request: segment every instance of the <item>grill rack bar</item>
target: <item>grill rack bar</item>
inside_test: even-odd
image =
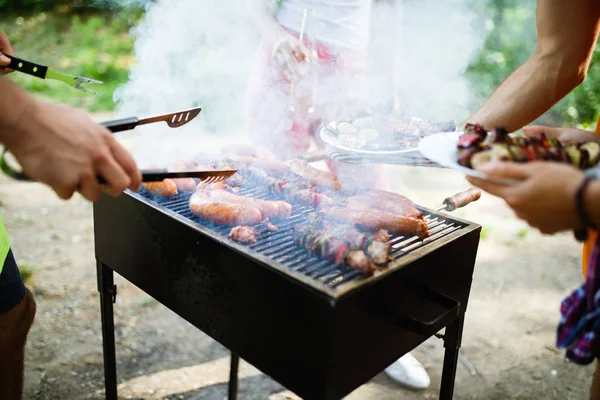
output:
[[[302,274],[311,279],[315,280],[329,288],[334,289],[343,284],[362,278],[363,274],[344,265],[336,265],[329,261],[321,259],[295,244],[292,235],[292,227],[297,224],[305,222],[309,213],[314,212],[314,208],[301,205],[293,205],[292,216],[284,221],[271,221],[279,229],[275,232],[269,232],[264,224],[254,227],[258,233],[257,242],[246,247],[263,255],[273,262],[279,264],[291,271]],[[425,217],[431,236],[423,241],[414,236],[392,236],[388,242],[392,246],[391,257],[396,261],[406,255],[432,242],[437,241],[450,234],[467,226],[467,224],[449,219],[442,216],[430,213],[425,213]],[[152,195],[142,189],[139,193],[147,198],[187,219],[191,220],[208,228],[225,238],[228,237],[231,227],[218,225],[195,216],[189,208],[189,199],[192,193],[184,193],[175,198],[166,199]],[[266,200],[274,200],[278,198],[260,188],[241,188],[236,194]]]

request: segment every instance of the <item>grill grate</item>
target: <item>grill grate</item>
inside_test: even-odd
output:
[[[309,213],[313,212],[315,208],[298,205],[293,205],[293,211],[291,217],[287,220],[274,222],[278,229],[276,232],[269,232],[263,224],[255,228],[260,234],[257,238],[257,242],[246,247],[260,253],[271,261],[319,282],[332,289],[342,284],[363,277],[361,273],[344,265],[336,265],[330,262],[320,259],[294,243],[292,235],[292,227],[299,223],[305,222]],[[392,236],[388,242],[392,246],[391,257],[396,260],[413,251],[465,227],[466,224],[437,215],[424,213],[431,236],[421,242],[417,237],[399,236]],[[167,199],[157,198],[142,190],[140,193],[164,207],[182,216],[200,224],[227,238],[232,227],[221,226],[202,219],[194,215],[190,210],[188,204],[191,193],[181,194],[175,198]],[[242,188],[237,194],[258,199],[275,200],[276,198],[260,188],[246,189]]]

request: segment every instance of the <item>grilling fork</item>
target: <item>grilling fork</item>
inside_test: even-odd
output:
[[[59,73],[51,69],[47,66],[39,64],[12,56],[2,53],[11,60],[10,64],[4,68],[11,69],[43,79],[50,79],[63,82],[76,89],[95,94],[97,94],[83,85],[88,83],[101,84],[104,82],[81,76],[70,76]]]
[[[173,113],[139,119],[136,117],[108,121],[101,124],[113,132],[117,132],[134,129],[136,126],[146,124],[164,121],[170,128],[178,128],[192,121],[200,112],[202,108],[195,108]],[[201,171],[192,171],[172,172],[165,169],[146,169],[142,171],[142,182],[157,182],[167,179],[190,178],[197,178],[206,183],[214,183],[222,181],[236,173],[237,169]],[[0,168],[5,174],[14,179],[21,181],[33,181],[27,175],[10,165],[7,161],[7,150],[4,149],[0,158]],[[102,177],[98,177],[98,181],[103,184],[107,183]]]

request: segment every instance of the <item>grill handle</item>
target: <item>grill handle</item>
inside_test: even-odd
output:
[[[420,335],[432,335],[436,332],[450,323],[457,317],[460,305],[459,301],[429,288],[420,285],[416,285],[411,287],[416,291],[419,296],[428,300],[433,303],[446,309],[446,310],[432,320],[425,321],[411,316],[401,315],[390,310],[385,310],[385,313],[394,320],[397,325],[403,328],[408,329]]]

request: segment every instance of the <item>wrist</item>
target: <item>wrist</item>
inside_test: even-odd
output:
[[[10,100],[5,102],[0,100],[0,108],[4,115],[0,120],[0,141],[6,148],[10,149],[17,143],[26,139],[32,129],[30,128],[32,123],[37,120],[39,105],[35,98],[30,95],[19,87],[11,82],[4,81],[0,83],[0,87],[7,90],[2,90]]]
[[[600,227],[600,207],[597,206],[600,204],[600,180],[594,179],[589,183],[587,188],[583,194],[583,203],[584,209],[590,222],[596,227]]]

